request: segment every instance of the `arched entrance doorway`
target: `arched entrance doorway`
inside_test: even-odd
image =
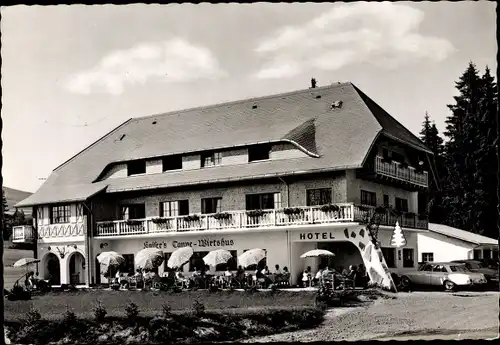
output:
[[[44,258],[43,263],[43,279],[50,281],[51,285],[61,285],[60,274],[60,264],[59,259],[56,255],[52,253],[48,253]]]
[[[85,259],[83,255],[79,252],[74,252],[69,259],[69,277],[71,285],[78,285],[85,284]]]
[[[359,265],[364,263],[361,254],[360,250],[352,242],[348,241],[340,241],[336,242],[318,242],[318,249],[324,249],[330,251],[336,255],[333,257],[321,257],[320,262],[321,266],[325,267],[327,265],[332,268],[340,272],[351,265],[359,266]]]

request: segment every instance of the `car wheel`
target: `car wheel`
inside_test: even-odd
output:
[[[411,283],[410,279],[406,276],[403,276],[400,278],[400,282],[401,286],[406,287],[410,287]]]
[[[455,284],[452,282],[448,280],[447,279],[444,283],[444,287],[446,291],[451,291],[455,289]]]

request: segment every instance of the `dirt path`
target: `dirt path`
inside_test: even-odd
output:
[[[299,342],[343,340],[354,341],[375,339],[379,340],[450,339],[486,339],[498,337],[499,293],[495,292],[468,292],[456,293],[432,292],[413,292],[411,293],[398,293],[396,299],[380,299],[366,307],[332,310],[328,312],[324,323],[317,329],[292,332],[250,339],[244,342],[301,341]]]

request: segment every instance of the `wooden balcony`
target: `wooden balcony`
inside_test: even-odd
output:
[[[402,167],[401,163],[397,162],[385,162],[382,157],[376,155],[375,162],[375,173],[379,175],[404,182],[414,184],[420,187],[428,188],[428,171],[416,172],[416,169],[412,167]]]
[[[20,226],[14,226],[13,229],[12,242],[15,243],[24,243],[33,242],[35,239],[34,233],[35,234],[33,227],[30,225],[24,225]]]
[[[401,227],[408,228],[421,229],[428,230],[428,217],[409,212],[402,212],[401,215],[394,215],[390,210],[385,210],[385,213],[381,215],[381,220],[380,225],[394,227],[397,221]],[[375,207],[371,206],[354,206],[354,221],[364,223],[374,215],[375,211]]]
[[[83,240],[86,233],[86,217],[83,217],[83,220],[77,222],[56,224],[42,225],[38,225],[38,241],[48,243],[53,242],[57,242],[76,241]]]
[[[160,233],[183,232],[211,230],[261,228],[311,225],[322,224],[330,224],[362,221],[371,210],[363,210],[352,204],[337,204],[339,210],[325,210],[323,206],[302,207],[253,211],[230,211],[217,214],[201,214],[185,216],[158,218],[149,218],[133,220],[118,220],[96,223],[95,237],[104,237],[130,235],[138,235]],[[399,223],[403,226],[427,229],[427,222],[413,222],[406,216],[407,222]],[[387,225],[394,226],[397,219],[387,218]]]

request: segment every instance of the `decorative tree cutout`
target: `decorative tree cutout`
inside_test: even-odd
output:
[[[402,230],[400,226],[399,227],[399,222],[396,222],[396,225],[393,233],[391,239],[391,246],[393,246],[397,248],[400,248],[406,245],[407,243],[406,239]]]

